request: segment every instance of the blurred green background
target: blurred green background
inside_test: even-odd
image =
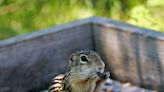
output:
[[[44,29],[52,26],[61,24],[80,19],[92,16],[102,16],[121,21],[135,25],[164,32],[164,1],[162,0],[0,0],[0,40],[3,39],[14,36],[27,33],[41,29]]]

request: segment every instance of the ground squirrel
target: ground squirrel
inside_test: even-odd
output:
[[[96,89],[98,85],[101,80],[109,77],[109,73],[104,73],[105,64],[104,63],[101,58],[96,52],[92,51],[77,51],[70,56],[69,61],[69,68],[67,72],[63,75],[59,75],[54,78],[53,81],[53,82],[49,89],[49,92],[98,92],[94,90]]]

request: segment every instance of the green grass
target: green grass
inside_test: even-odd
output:
[[[24,34],[38,30],[47,28],[55,25],[59,25],[65,23],[79,19],[85,18],[91,16],[101,16],[125,22],[139,26],[164,32],[164,15],[163,11],[164,9],[164,5],[163,0],[63,0],[12,0],[0,0],[0,39],[4,39],[18,35],[23,34]]]

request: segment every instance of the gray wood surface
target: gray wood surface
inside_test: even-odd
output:
[[[1,42],[0,53],[0,92],[39,92],[40,89],[43,89],[47,87],[51,82],[52,78],[56,75],[60,73],[64,73],[65,72],[68,59],[69,55],[77,50],[90,49],[92,50],[93,47],[92,42],[92,36],[89,24],[83,24],[83,23],[80,25],[69,24],[67,25],[63,25],[64,29],[62,27],[62,30],[57,27],[50,29],[52,30],[47,30],[28,35],[23,36],[19,38],[19,37],[14,38]],[[11,41],[10,43],[6,41]],[[66,27],[66,26],[70,26],[71,27]]]
[[[94,40],[96,51],[98,51],[106,62],[108,66],[107,67],[112,74],[111,75],[118,80],[122,81],[123,82],[130,82],[133,84],[145,87],[151,89],[157,89],[162,92],[164,91],[164,56],[163,58],[164,52],[164,33],[154,32],[156,31],[141,28],[123,23],[111,20],[107,20],[102,18],[95,18],[93,29],[94,29],[94,34],[95,40]]]
[[[152,89],[157,89],[162,92],[164,91],[164,33],[154,32],[156,31],[141,28],[112,20],[107,19],[99,17],[92,17],[90,18],[70,23],[55,27],[48,28],[48,29],[32,33],[25,35],[15,37],[1,41],[0,42],[0,92],[38,92],[38,90],[46,88],[49,84],[52,77],[60,73],[64,73],[66,71],[66,67],[69,55],[74,52],[78,50],[94,50],[98,52],[106,63],[107,64],[107,68],[111,73],[112,77],[120,81],[125,82],[130,82],[136,85],[146,87]]]

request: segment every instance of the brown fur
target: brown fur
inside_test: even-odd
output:
[[[98,72],[99,72],[103,73],[105,65],[100,57],[96,52],[92,51],[79,51],[72,54],[69,59],[69,69],[67,73],[65,75],[64,80],[61,85],[62,85],[62,89],[63,88],[61,92],[94,92],[94,91],[96,87],[96,82],[100,79],[97,73]],[[52,92],[59,92],[57,91],[49,91]]]

